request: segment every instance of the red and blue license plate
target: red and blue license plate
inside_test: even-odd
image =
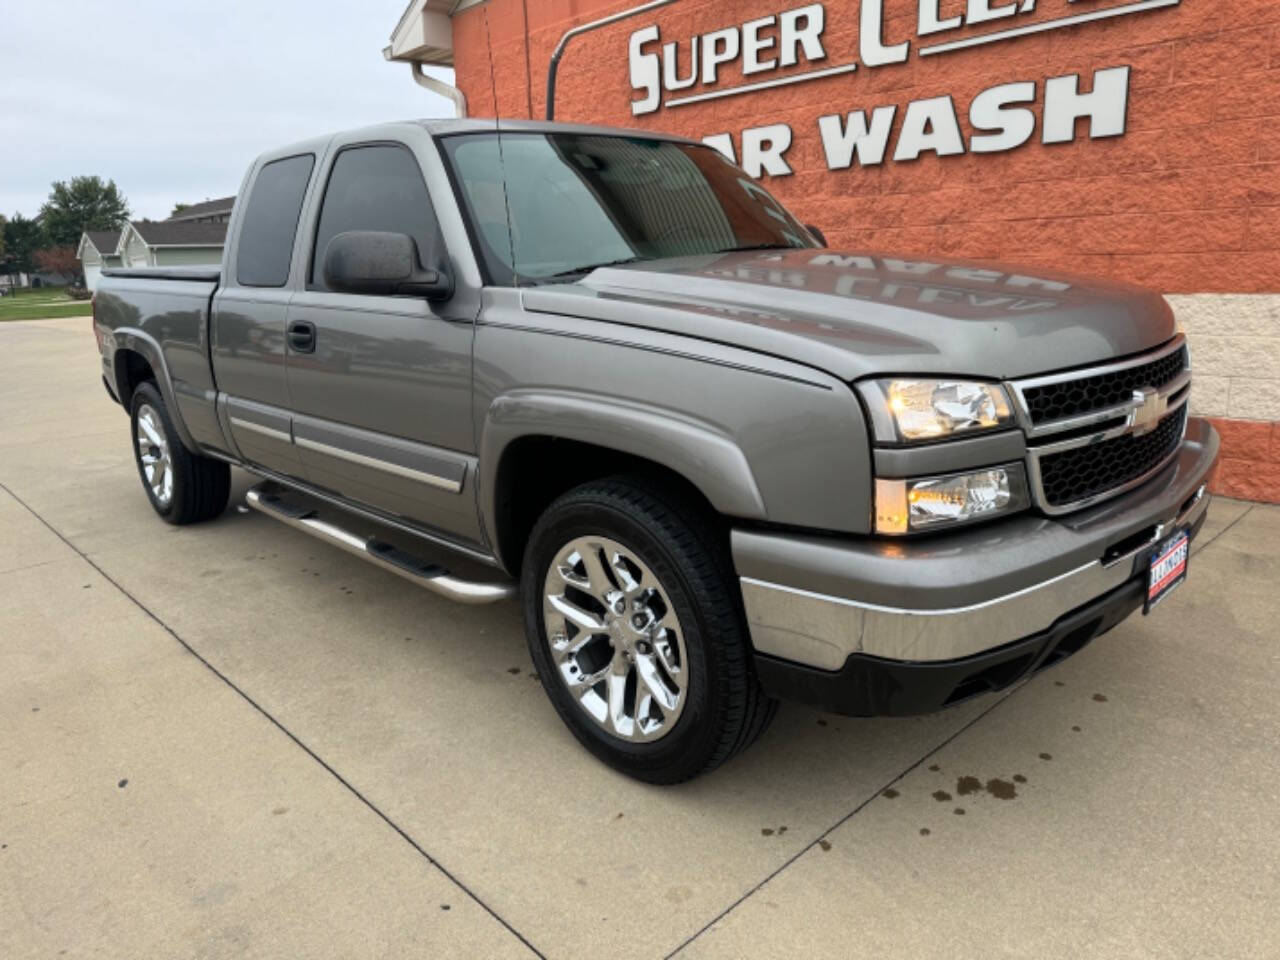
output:
[[[1189,533],[1183,529],[1167,540],[1156,549],[1151,558],[1148,577],[1148,586],[1144,606],[1144,614],[1149,613],[1154,606],[1166,597],[1186,579],[1188,566],[1189,550]]]

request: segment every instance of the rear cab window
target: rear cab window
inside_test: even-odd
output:
[[[315,161],[314,154],[305,154],[272,161],[261,167],[251,189],[239,235],[236,264],[236,278],[239,285],[254,287],[283,287],[287,283],[301,209]]]

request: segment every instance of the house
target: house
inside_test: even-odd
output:
[[[450,67],[454,66],[452,17],[459,12],[483,2],[481,0],[410,0],[392,34],[390,43],[381,51],[387,61],[409,64],[413,78],[418,85],[452,100],[457,117],[467,116],[466,99],[459,89],[424,71],[424,65]]]
[[[121,266],[121,260],[117,252],[121,230],[108,230],[106,231],[87,231],[83,233],[77,251],[77,257],[81,262],[87,287],[91,290],[96,289],[96,283],[103,267]]]
[[[159,221],[142,220],[130,222],[122,233],[118,250],[123,266],[168,266],[202,264],[220,264],[228,225],[225,221],[219,222],[172,220]]]
[[[203,222],[228,223],[230,218],[236,197],[234,195],[214,200],[209,200],[187,206],[180,212],[169,217],[167,222]]]
[[[220,264],[228,225],[226,219],[210,219],[224,216],[221,208],[197,214],[195,219],[173,219],[162,221],[142,220],[129,222],[121,231],[88,231],[83,234],[77,255],[83,265],[86,286],[93,291],[103,267],[136,267]],[[227,206],[225,216],[229,218],[230,210]],[[210,204],[195,205],[206,208]]]

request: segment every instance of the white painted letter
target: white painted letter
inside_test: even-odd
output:
[[[842,117],[838,114],[821,116],[818,121],[828,169],[832,170],[849,168],[856,153],[861,166],[877,165],[883,161],[897,106],[890,105],[874,108],[869,130],[864,110],[848,113],[846,125],[842,126]]]
[[[759,30],[773,25],[776,19],[773,15],[744,23],[742,27],[742,42],[744,62],[742,71],[744,75],[772,69],[776,67],[777,61],[773,59],[763,61],[759,59],[760,53],[771,49],[774,45],[775,40],[773,36],[759,37]]]
[[[719,64],[730,62],[737,58],[739,51],[739,35],[736,28],[726,28],[702,36],[702,80],[704,84],[712,84],[716,82]]]
[[[883,0],[863,0],[861,8],[860,31],[860,49],[862,62],[869,67],[898,62],[906,62],[910,43],[905,41],[899,44],[887,47],[882,42]]]
[[[894,157],[894,161],[915,160],[923,151],[932,150],[941,156],[965,153],[963,141],[951,97],[944,96],[935,98],[909,102]]]
[[[1035,116],[1031,109],[1023,108],[1004,109],[1007,104],[1033,102],[1036,95],[1035,82],[1016,82],[993,87],[982,92],[973,100],[970,110],[970,123],[975,130],[1000,131],[984,135],[974,134],[970,140],[970,150],[976,153],[987,153],[1011,150],[1029,141],[1035,130]]]
[[[631,108],[633,116],[654,111],[660,106],[660,86],[661,74],[658,55],[651,53],[641,53],[641,47],[646,43],[659,39],[659,28],[655,25],[635,31],[630,35],[629,50],[630,78],[633,89],[645,91],[643,99],[632,101]]]
[[[669,91],[685,89],[692,86],[697,82],[698,72],[698,53],[699,47],[696,42],[690,44],[691,67],[687,78],[678,77],[678,61],[679,45],[673,41],[663,45],[663,80],[665,89]]]
[[[939,19],[939,0],[919,0],[918,32],[921,36],[953,29],[960,27],[963,21],[960,15],[944,20]]]
[[[797,46],[802,46],[806,59],[813,61],[824,59],[826,55],[821,43],[821,37],[824,27],[824,7],[820,2],[779,14],[781,66],[790,66],[798,63]],[[804,27],[798,26],[803,19]]]
[[[1124,66],[1096,71],[1093,78],[1093,91],[1087,95],[1078,93],[1079,76],[1074,75],[1052,78],[1046,81],[1043,132],[1042,139],[1045,144],[1067,142],[1074,140],[1076,120],[1087,115],[1090,119],[1090,137],[1094,139],[1121,135],[1125,132],[1128,94],[1129,66]]]
[[[986,22],[1014,15],[1017,9],[1017,2],[1011,3],[1005,6],[992,8],[990,4],[992,0],[968,0],[967,21],[969,25]]]
[[[736,157],[732,134],[726,133],[704,136],[701,142],[713,148],[730,162],[736,164]]]
[[[782,155],[790,148],[792,141],[792,130],[787,124],[774,124],[745,130],[742,134],[743,159],[742,168],[752,177],[759,177],[766,172],[772,176],[784,176],[793,173]]]

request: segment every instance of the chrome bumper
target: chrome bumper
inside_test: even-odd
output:
[[[1218,436],[1205,421],[1192,420],[1176,461],[1142,487],[1093,509],[1062,518],[1023,517],[942,537],[890,543],[873,539],[852,544],[735,530],[732,547],[755,651],[825,670],[839,670],[854,653],[912,662],[952,660],[995,648],[1049,628],[1057,619],[1130,580],[1154,543],[1179,526],[1194,526],[1206,512],[1210,498],[1203,489],[1218,452]]]

